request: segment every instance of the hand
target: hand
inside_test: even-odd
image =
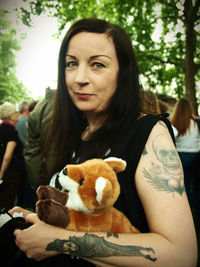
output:
[[[32,226],[26,229],[22,230],[17,229],[13,232],[16,238],[15,242],[19,249],[25,252],[28,258],[31,258],[38,261],[44,259],[48,257],[53,256],[58,254],[58,252],[51,251],[47,251],[46,248],[49,243],[53,241],[57,238],[63,238],[63,233],[64,229],[57,227],[52,226],[43,222],[38,218],[36,214],[32,213],[29,213],[26,217],[26,222],[34,224]]]

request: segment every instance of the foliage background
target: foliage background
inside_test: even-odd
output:
[[[155,92],[172,96],[178,99],[185,96],[192,101],[196,113],[199,102],[200,83],[200,0],[168,0],[164,1],[154,0],[72,0],[32,0],[34,1],[23,0],[27,7],[19,6],[16,13],[23,23],[29,27],[32,25],[32,17],[44,14],[56,18],[59,26],[57,36],[60,36],[66,28],[66,25],[69,25],[79,18],[88,17],[97,17],[109,20],[123,27],[128,32],[131,37],[135,51],[141,75],[141,79],[144,89],[149,89]],[[19,98],[21,93],[25,96],[23,85],[18,82],[14,70],[14,51],[19,49],[19,44],[14,39],[14,32],[11,28],[9,35],[11,40],[9,53],[4,49],[1,50],[1,63],[4,67],[5,61],[10,63],[8,67],[10,74],[10,79],[7,79],[8,72],[1,73],[0,80],[0,100],[5,94],[5,86],[9,97],[13,97],[11,91]],[[9,61],[4,58],[6,54],[12,54]],[[18,88],[15,93],[14,88]],[[5,36],[2,37],[2,43]]]
[[[16,103],[23,99],[30,99],[28,90],[25,87],[18,79],[16,75],[16,57],[15,52],[20,49],[20,42],[15,38],[16,30],[11,27],[11,22],[7,20],[6,16],[6,12],[0,9],[0,104],[4,102],[4,101],[8,101],[12,103]]]
[[[58,34],[62,32],[67,23],[71,23],[79,18],[88,17],[97,17],[106,19],[123,27],[131,36],[135,50],[143,82],[145,88],[166,94],[169,94],[178,98],[185,96],[192,101],[195,110],[197,113],[197,105],[199,100],[200,72],[200,0],[179,0],[181,1],[171,0],[162,1],[154,0],[147,0],[143,1],[139,0],[63,0],[37,0],[33,1],[29,1],[29,9],[22,8],[21,11],[23,22],[27,25],[31,25],[31,16],[43,13],[47,13],[57,18],[59,25]],[[161,30],[160,34],[157,38],[153,38],[155,31],[159,26]]]

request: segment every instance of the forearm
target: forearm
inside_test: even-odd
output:
[[[16,243],[20,249],[26,252],[27,256],[36,260],[40,260],[52,256],[62,253],[70,254],[73,256],[85,259],[99,266],[105,267],[106,266],[140,267],[149,266],[161,267],[165,266],[170,267],[196,267],[197,255],[197,249],[196,238],[192,231],[182,231],[180,226],[176,228],[176,232],[180,232],[175,235],[170,234],[173,229],[169,229],[169,233],[165,235],[167,238],[160,234],[155,233],[137,234],[120,234],[92,233],[88,233],[69,231],[62,228],[53,226],[40,221],[35,214],[30,214],[26,216],[26,221],[34,224],[34,225],[22,231],[18,230],[14,232],[16,239]],[[15,211],[19,211],[15,209],[12,209],[11,214]]]
[[[87,234],[83,233],[67,232],[66,239],[64,238],[55,240],[47,245],[46,250],[49,251],[55,251],[60,252],[64,250],[66,253],[70,253],[73,256],[81,257],[99,266],[129,266],[133,267],[148,266],[152,266],[187,267],[195,267],[195,257],[190,256],[195,254],[190,247],[184,248],[175,244],[158,234],[153,233],[145,234],[121,234],[114,236],[107,237],[106,233],[89,233]]]
[[[11,159],[12,158],[4,158],[2,162],[1,168],[0,171],[0,179],[2,179],[5,173],[5,172],[7,169],[10,163]]]

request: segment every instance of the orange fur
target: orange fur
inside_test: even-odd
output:
[[[133,233],[137,233],[139,232],[130,222],[124,214],[115,208],[113,206],[120,193],[120,187],[118,182],[116,173],[125,170],[126,164],[123,160],[116,158],[109,158],[105,160],[99,159],[92,159],[78,165],[67,165],[60,173],[59,180],[63,188],[69,191],[67,194],[66,203],[65,205],[68,209],[70,216],[70,224],[62,226],[67,229],[75,231],[92,232]],[[42,207],[44,207],[40,201],[46,201],[43,192],[50,191],[51,193],[45,193],[47,197],[50,196],[54,196],[54,202],[56,199],[56,194],[62,193],[48,185],[48,189],[44,186],[40,186],[37,192],[38,196],[43,196],[43,199],[38,201],[36,206],[36,210],[39,215],[44,214],[40,219],[45,220],[48,224],[48,219],[44,211],[41,212]],[[63,217],[55,218],[55,225],[60,221],[59,225],[62,225]],[[52,221],[52,202],[51,204],[51,223]],[[63,202],[59,204],[63,207]],[[58,210],[58,205],[56,207]]]

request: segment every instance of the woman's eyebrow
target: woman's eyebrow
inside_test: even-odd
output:
[[[92,58],[92,60],[99,57],[105,57],[109,59],[113,59],[109,56],[107,55],[94,55],[90,57],[91,60]],[[76,57],[72,55],[68,54],[67,53],[66,57],[70,57],[76,59]]]
[[[70,57],[75,59],[77,57],[70,55],[66,54],[66,57]]]
[[[111,57],[107,55],[93,55],[95,56],[91,56],[91,60],[92,59],[100,57],[106,57],[110,59],[111,59]]]

